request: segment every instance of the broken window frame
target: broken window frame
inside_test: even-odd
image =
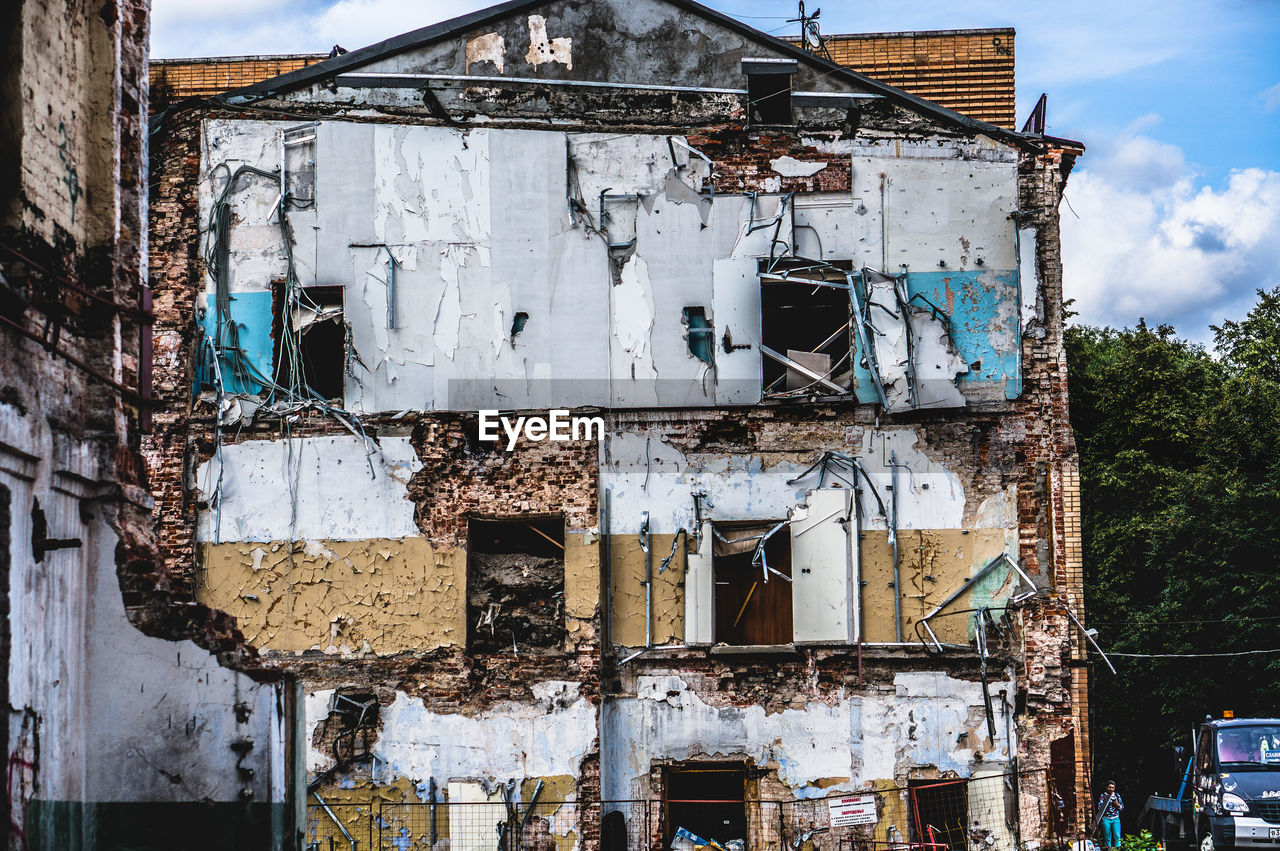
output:
[[[838,263],[792,256],[770,258],[760,275],[762,291],[762,324],[760,349],[764,357],[811,379],[805,386],[788,390],[773,389],[783,378],[765,382],[762,368],[761,400],[766,401],[838,401],[856,395],[860,385],[857,368],[862,366],[867,372],[878,403],[887,411],[891,408],[874,340],[887,335],[877,324],[877,311],[887,314],[891,319],[902,323],[907,351],[906,364],[907,406],[898,410],[912,410],[934,406],[921,404],[917,371],[918,340],[910,317],[924,312],[941,325],[952,349],[958,351],[950,314],[921,294],[908,293],[906,268],[895,276],[864,266],[855,271]],[[849,322],[809,352],[816,353],[830,345],[835,337],[848,331],[849,351],[824,373],[812,369],[764,343],[766,312],[763,308],[764,287],[780,285],[827,287],[848,291],[850,302]],[[892,282],[893,305],[885,305],[875,299],[872,284]],[[833,380],[846,359],[849,363],[850,377],[848,389]]]
[[[813,401],[825,399],[846,399],[856,393],[855,360],[857,348],[853,342],[858,329],[854,328],[855,298],[851,271],[831,262],[792,256],[771,258],[759,275],[762,304],[761,352],[763,356],[761,378],[761,399],[772,401]],[[764,287],[785,285],[804,287],[826,287],[851,293],[847,321],[808,353],[818,354],[842,336],[848,342],[848,347],[823,374],[764,343],[767,321],[764,305]],[[802,387],[779,390],[771,389],[787,378],[792,371],[809,378],[810,382]],[[771,381],[765,381],[765,363],[771,360],[785,367],[782,375]],[[849,387],[842,387],[831,379],[846,365],[850,374]]]
[[[345,291],[341,285],[293,286],[293,301],[290,303],[290,288],[285,281],[280,280],[272,282],[272,334],[274,342],[273,382],[278,386],[303,389],[316,399],[341,400],[345,394],[345,381],[347,373],[347,327],[345,321]],[[306,339],[310,331],[321,330],[318,323],[336,323],[340,331],[339,351],[328,356],[337,362],[325,364],[324,381],[314,381],[319,387],[312,386],[319,363],[309,357],[311,346]]]

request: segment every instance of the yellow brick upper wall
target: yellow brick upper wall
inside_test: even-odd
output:
[[[1016,129],[1014,29],[1005,28],[972,30],[839,35],[825,36],[825,46],[831,60],[878,80],[966,115],[1009,129]]]
[[[260,82],[278,75],[297,70],[327,58],[327,54],[292,54],[283,55],[154,60],[150,63],[150,83],[153,102],[163,104],[191,97],[206,97]]]

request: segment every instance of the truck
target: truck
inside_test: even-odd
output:
[[[1280,847],[1280,719],[1206,718],[1193,735],[1192,748],[1176,797],[1149,796],[1139,821],[1166,847],[1180,842],[1203,851],[1224,851],[1231,848]]]

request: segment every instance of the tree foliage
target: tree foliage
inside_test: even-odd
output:
[[[1259,294],[1259,303],[1244,320],[1214,327],[1218,358],[1181,339],[1167,326],[1118,330],[1083,327],[1067,329],[1071,417],[1080,454],[1086,605],[1104,650],[1140,654],[1222,653],[1280,648],[1280,372],[1280,287]],[[1170,747],[1190,745],[1190,730],[1206,715],[1233,709],[1238,716],[1280,716],[1280,653],[1227,657],[1163,659],[1113,656],[1117,676],[1095,661],[1090,672],[1095,775],[1117,776],[1135,805],[1151,793],[1175,792],[1178,780]]]

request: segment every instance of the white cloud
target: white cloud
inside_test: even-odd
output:
[[[1140,318],[1174,324],[1182,335],[1204,342],[1209,335],[1207,324],[1241,312],[1241,306],[1251,303],[1255,289],[1280,284],[1280,172],[1252,168],[1233,171],[1221,187],[1198,185],[1196,173],[1186,165],[1181,148],[1135,134],[1094,156],[1098,159],[1071,177],[1062,214],[1064,281],[1067,298],[1074,298],[1083,323],[1131,326]]]
[[[1280,82],[1259,93],[1258,98],[1261,103],[1264,112],[1272,112],[1280,109]]]
[[[194,0],[153,0],[151,54],[155,58],[231,55],[326,52],[337,43],[351,51],[409,31],[492,5],[490,0],[337,0],[220,0],[216,4]]]

